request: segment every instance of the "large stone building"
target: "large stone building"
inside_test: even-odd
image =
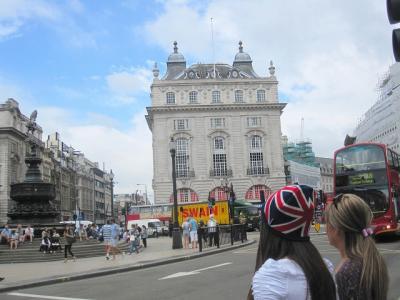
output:
[[[316,157],[316,162],[319,163],[320,167],[321,181],[321,188],[325,193],[329,194],[333,194],[334,179],[333,172],[333,158]]]
[[[76,151],[62,143],[58,133],[50,135],[46,143],[42,143],[42,129],[38,124],[34,135],[42,161],[40,168],[43,181],[55,184],[56,196],[54,200],[55,205],[60,211],[60,220],[71,220],[74,214],[80,214],[83,219],[104,223],[106,219],[111,217],[112,174],[99,168],[98,163],[94,163],[89,160],[81,153]],[[21,113],[18,102],[10,98],[4,104],[0,104],[0,224],[8,222],[8,213],[15,203],[10,196],[10,184],[24,182],[26,170],[25,159],[27,148],[27,130],[26,126],[29,121],[28,117]]]
[[[178,195],[178,201],[185,202],[206,201],[210,192],[217,200],[227,199],[227,194],[222,187],[232,183],[237,199],[259,200],[261,190],[265,190],[267,194],[285,184],[284,168],[281,141],[281,130],[280,117],[285,104],[279,102],[274,65],[270,63],[268,76],[258,76],[253,69],[251,57],[243,51],[242,42],[239,43],[239,51],[236,55],[232,65],[219,63],[213,64],[195,64],[187,67],[185,57],[179,52],[175,41],[173,53],[168,57],[166,74],[159,80],[159,71],[156,65],[153,71],[154,78],[151,87],[151,107],[147,108],[148,113],[146,117],[149,127],[152,132],[154,172],[153,182],[154,198],[156,203],[169,203],[172,199],[172,168],[169,143],[172,138],[176,145],[176,168]]]
[[[64,220],[68,220],[72,219],[73,214],[81,215],[81,219],[90,220],[102,224],[112,215],[111,208],[112,173],[104,170],[100,169],[97,162],[93,162],[86,158],[80,151],[76,151],[71,147],[62,142],[58,132],[48,136],[46,144],[47,148],[51,150],[58,165],[55,171],[56,183],[56,193],[60,198],[62,215]],[[60,177],[62,179],[60,184]]]

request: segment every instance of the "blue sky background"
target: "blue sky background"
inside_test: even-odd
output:
[[[65,142],[84,152],[89,159],[103,163],[116,174],[116,192],[133,193],[138,189],[137,183],[146,183],[151,194],[152,167],[151,136],[144,119],[145,107],[150,105],[149,89],[152,79],[151,71],[154,61],[158,62],[162,77],[165,69],[165,62],[172,49],[172,42],[177,39],[179,50],[189,63],[212,62],[210,18],[214,19],[215,61],[231,64],[238,48],[238,41],[243,40],[245,51],[251,55],[256,72],[262,77],[268,74],[269,61],[273,59],[279,84],[280,101],[289,102],[282,117],[282,130],[293,142],[299,138],[301,118],[305,119],[304,136],[312,140],[317,155],[332,157],[334,149],[341,146],[346,133],[351,133],[359,118],[377,99],[376,85],[393,60],[391,45],[391,26],[387,20],[385,1],[361,0],[302,1],[298,0],[242,1],[234,0],[198,1],[181,0],[157,1],[92,1],[0,0],[0,102],[14,97],[20,104],[20,108],[27,116],[34,109],[39,109],[38,122],[44,129],[43,140],[50,133],[58,131]]]

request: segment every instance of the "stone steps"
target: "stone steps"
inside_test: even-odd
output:
[[[64,260],[64,244],[62,243],[63,250],[60,252],[50,253],[50,254],[39,252],[40,242],[33,241],[35,242],[31,244],[30,243],[26,244],[26,243],[19,248],[15,250],[10,250],[7,245],[0,245],[0,264],[11,263],[24,263],[45,261],[49,261]],[[105,255],[104,248],[104,243],[99,242],[96,240],[91,240],[87,241],[78,241],[72,245],[72,251],[77,258],[83,258],[88,257],[101,256]],[[128,243],[120,241],[118,248],[122,251],[127,252],[128,248]]]

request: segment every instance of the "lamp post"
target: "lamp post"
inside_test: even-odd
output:
[[[113,206],[114,202],[114,183],[113,178],[114,180],[114,175],[112,171],[112,169],[110,169],[110,175],[109,173],[110,178],[111,192],[111,217],[113,220],[114,216],[114,204]]]
[[[230,223],[231,241],[231,245],[233,245],[234,237],[233,229],[234,209],[234,205],[235,197],[233,189],[233,184],[229,185],[227,178],[223,178],[225,179],[221,179],[221,186],[224,191],[226,194],[226,196],[229,201],[229,207]]]
[[[177,198],[176,177],[175,162],[176,150],[176,146],[175,142],[172,137],[169,144],[170,148],[170,152],[172,161],[172,172],[173,190],[174,206],[173,204],[174,211],[173,230],[172,234],[173,242],[172,248],[175,249],[181,249],[182,247],[182,241],[178,220],[178,209]]]

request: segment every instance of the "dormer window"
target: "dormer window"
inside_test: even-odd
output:
[[[235,93],[235,101],[236,103],[240,103],[244,102],[243,99],[243,91],[241,90],[236,90]]]
[[[175,94],[172,92],[167,92],[166,95],[166,103],[169,104],[175,104]]]
[[[265,90],[257,90],[257,102],[265,102],[266,98],[265,97]]]
[[[195,91],[191,91],[189,94],[189,103],[197,103],[197,99],[198,93]]]

